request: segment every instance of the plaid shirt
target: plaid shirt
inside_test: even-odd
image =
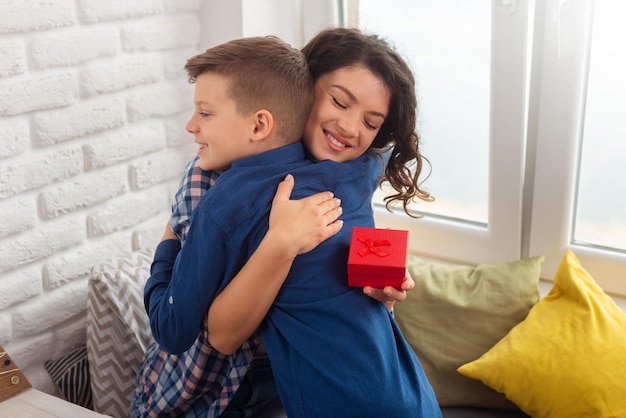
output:
[[[247,341],[235,354],[228,356],[221,354],[210,346],[207,340],[207,331],[205,327],[196,341],[189,350],[180,355],[169,354],[154,343],[147,350],[139,370],[131,403],[131,417],[218,417],[226,408],[246,375],[260,341],[258,334]]]
[[[169,416],[182,417],[217,417],[225,410],[244,378],[261,342],[260,336],[256,334],[247,341],[243,345],[235,354],[228,356],[221,354],[209,345],[206,324],[192,347],[182,354],[178,355],[169,354],[156,343],[149,347],[140,366],[131,400],[131,414],[132,418]],[[170,225],[183,244],[186,238],[189,227],[189,216],[204,193],[213,185],[221,173],[203,170],[195,165],[199,157],[195,156],[187,165],[173,204]]]
[[[175,195],[175,200],[172,206],[172,215],[170,220],[170,224],[174,233],[180,240],[182,246],[186,239],[189,227],[189,219],[192,211],[206,191],[213,185],[221,173],[216,171],[205,171],[196,165],[199,157],[197,155],[189,162],[185,168],[183,177],[179,185],[179,188]]]

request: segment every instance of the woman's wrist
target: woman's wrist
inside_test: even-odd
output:
[[[299,249],[294,244],[290,233],[280,231],[270,228],[261,242],[259,248],[264,247],[264,252],[278,262],[292,262],[298,254]]]

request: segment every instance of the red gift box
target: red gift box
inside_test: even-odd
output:
[[[348,285],[355,287],[370,286],[376,288],[382,288],[386,286],[391,286],[400,289],[405,276],[408,244],[408,231],[387,229],[353,227],[348,260]]]

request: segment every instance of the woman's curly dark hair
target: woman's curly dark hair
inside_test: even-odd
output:
[[[347,66],[362,65],[383,81],[391,95],[389,112],[370,148],[377,149],[389,153],[389,159],[379,183],[389,182],[396,193],[385,198],[387,209],[395,201],[401,201],[405,212],[412,216],[407,207],[416,197],[425,201],[435,200],[430,193],[420,188],[419,178],[424,165],[430,163],[419,151],[420,138],[416,129],[417,115],[417,102],[414,76],[406,61],[400,56],[388,42],[374,34],[366,34],[356,28],[331,28],[320,31],[302,50],[307,60],[314,83],[325,74]]]

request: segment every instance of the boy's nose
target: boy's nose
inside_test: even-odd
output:
[[[190,133],[195,134],[193,133],[197,132],[197,128],[196,130],[197,125],[193,123],[193,118],[189,120],[186,125],[186,130]]]

